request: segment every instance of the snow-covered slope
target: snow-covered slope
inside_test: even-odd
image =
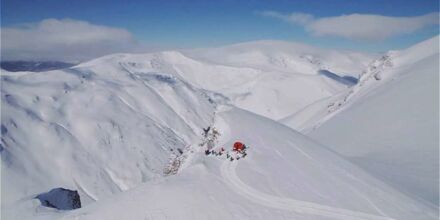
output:
[[[234,103],[275,118],[293,112],[315,100],[331,95],[345,88],[343,84],[320,75],[316,71],[320,69],[319,63],[309,61],[310,56],[302,57],[307,50],[295,51],[292,46],[292,51],[280,51],[279,55],[274,51],[265,55],[267,60],[276,60],[278,56],[288,56],[291,61],[301,63],[300,67],[308,67],[302,72],[289,71],[285,68],[265,69],[261,67],[226,63],[218,64],[190,57],[186,53],[195,55],[203,53],[195,51],[178,52],[173,51],[145,54],[116,54],[96,59],[68,69],[37,73],[1,71],[1,130],[2,134],[1,145],[3,187],[2,206],[10,208],[20,199],[31,197],[57,187],[78,189],[84,205],[106,196],[123,191],[162,175],[173,149],[187,149],[201,133],[201,129],[211,123],[215,103]],[[241,55],[242,59],[251,60],[255,58],[251,55]],[[264,43],[253,43],[252,47],[265,46]],[[356,60],[352,65],[363,65]],[[289,45],[285,43],[276,47]]]
[[[322,98],[329,97],[346,89],[347,85],[321,74],[320,71],[324,69],[340,75],[357,75],[368,63],[373,58],[369,55],[352,52],[320,49],[301,44],[290,43],[277,41],[262,41],[217,48],[180,51],[171,51],[140,55],[126,54],[111,55],[80,65],[90,67],[99,70],[100,66],[111,66],[116,71],[127,71],[135,73],[145,73],[154,72],[167,73],[186,81],[195,87],[223,94],[235,105],[258,114],[277,120],[285,117]]]
[[[424,59],[438,54],[438,43],[439,39],[438,36],[420,43],[401,51],[390,51],[384,55],[370,63],[358,76],[358,83],[352,87],[330,97],[326,97],[313,103],[294,113],[278,121],[295,129],[306,133],[323,123],[344,109],[348,108],[358,100],[367,95],[372,91],[379,87],[386,87],[388,82],[408,73],[408,68]],[[435,62],[431,62],[428,66],[435,68],[439,64]]]
[[[361,75],[360,82],[349,91],[331,99],[324,100],[304,109],[303,111],[284,121],[293,127],[309,130],[309,135],[349,159],[356,164],[400,190],[410,195],[426,201],[436,206],[439,204],[438,190],[439,144],[439,129],[438,125],[439,117],[439,90],[438,86],[439,76],[439,57],[438,46],[439,38],[436,37],[402,51],[393,51],[372,63],[368,69]],[[313,126],[326,121],[314,131]]]
[[[259,41],[255,42],[243,43],[225,47],[193,50],[183,52],[187,56],[211,64],[231,66],[241,68],[248,68],[256,70],[258,74],[246,79],[245,84],[233,78],[233,83],[218,92],[228,95],[236,106],[276,120],[286,117],[300,110],[305,106],[322,99],[327,98],[347,89],[347,85],[320,74],[320,70],[327,70],[342,76],[357,76],[364,67],[374,58],[370,55],[348,51],[329,50],[296,43],[291,43],[280,41]]]
[[[236,140],[243,140],[249,147],[247,157],[231,162],[224,157],[206,156],[196,148],[190,158],[191,166],[174,176],[143,184],[134,189],[99,201],[81,209],[66,213],[55,213],[45,210],[40,211],[39,216],[63,217],[63,219],[231,219],[405,219],[435,219],[436,211],[415,201],[382,183],[350,163],[300,134],[276,122],[242,110],[233,108],[218,114],[215,125],[221,133],[220,146],[230,146]]]
[[[23,72],[19,73],[2,72],[1,92],[2,96],[1,119],[2,199],[2,206],[9,207],[19,200],[59,187],[78,189],[84,204],[110,194],[120,192],[161,175],[171,153],[170,149],[184,148],[198,138],[201,129],[211,123],[214,106],[209,101],[205,93],[170,75],[157,73],[143,74],[130,73],[121,71],[113,72],[112,68],[105,69],[105,65],[97,65],[104,69],[95,72],[93,68],[79,67],[63,70],[38,73]]]
[[[318,49],[303,45],[280,42],[265,41],[234,45],[221,48],[162,52],[147,54],[115,54],[93,60],[68,69],[37,73],[1,71],[1,106],[2,217],[8,219],[277,219],[437,219],[438,210],[404,192],[405,186],[396,186],[368,167],[366,172],[357,166],[363,164],[350,157],[344,158],[321,145],[276,121],[304,108],[304,113],[314,117],[314,112],[305,110],[313,103],[321,103],[325,100],[339,101],[352,90],[337,77],[329,77],[319,73],[324,70],[344,76],[351,75],[365,66],[369,56],[348,52]],[[224,157],[206,156],[204,150],[202,128],[215,126],[221,134],[219,143],[214,144],[217,150],[222,146],[228,150],[235,141],[240,140],[249,146],[247,157],[231,162]],[[59,187],[79,191],[83,208],[71,211],[59,211],[41,206],[34,196]],[[399,91],[403,74],[401,80],[386,80]],[[430,56],[415,63],[432,65]],[[369,93],[356,92],[360,100],[367,100]],[[342,107],[332,112],[342,112]]]

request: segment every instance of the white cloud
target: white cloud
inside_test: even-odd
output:
[[[292,13],[288,15],[283,14],[275,11],[262,11],[264,12],[259,12],[259,14],[264,16],[277,18],[285,21],[288,22],[301,25],[305,25],[309,23],[314,20],[314,16],[310,14],[302,13]]]
[[[316,18],[312,15],[303,13],[297,13],[285,14],[273,11],[265,11],[260,13],[262,16],[273,17],[294,24],[303,26],[305,30],[316,36],[332,36],[345,38],[355,40],[381,40],[404,34],[412,33],[430,25],[439,25],[439,13],[430,13],[425,15],[412,17],[391,17],[378,15],[364,14],[355,14],[330,17]]]
[[[88,59],[111,53],[132,51],[141,46],[134,38],[131,33],[124,29],[96,25],[83,21],[68,19],[56,20],[58,19],[47,19],[35,24],[29,24],[16,27],[9,27],[1,28],[1,51],[3,60],[47,60],[78,61]]]

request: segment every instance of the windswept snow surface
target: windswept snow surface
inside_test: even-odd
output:
[[[402,75],[406,75],[418,71],[412,67],[413,72],[409,72],[412,66],[417,65],[421,61],[430,57],[438,55],[439,39],[438,36],[420,43],[402,51],[390,51],[384,55],[370,63],[359,75],[358,83],[350,88],[332,96],[323,98],[284,118],[279,121],[288,126],[305,133],[309,132],[337,114],[350,106],[358,100],[362,100],[363,97],[368,96],[370,92],[374,92],[376,88],[383,87],[387,87],[389,81],[393,81],[397,79]],[[433,61],[427,64],[434,72],[438,67],[438,62]],[[427,98],[434,98],[433,95]]]
[[[237,139],[244,141],[249,147],[247,157],[232,162],[223,157],[205,156],[202,152],[195,150],[188,168],[174,176],[146,183],[126,192],[106,198],[81,209],[67,213],[50,213],[50,217],[63,217],[63,219],[236,219],[417,219],[436,219],[435,209],[424,206],[377,180],[360,169],[302,135],[276,122],[243,110],[232,108],[218,114],[216,125],[222,135],[219,143],[229,147]]]
[[[12,218],[22,210],[12,209],[23,199],[28,200],[38,194],[59,187],[78,189],[83,204],[89,203],[108,195],[124,191],[163,174],[163,169],[167,163],[172,149],[183,148],[198,139],[200,129],[212,123],[214,107],[208,100],[205,93],[170,75],[157,73],[146,74],[115,71],[111,68],[96,71],[92,68],[76,67],[71,69],[38,73],[23,72],[19,73],[2,72],[1,143],[2,175],[2,214]]]
[[[116,54],[103,57],[67,69],[38,73],[1,71],[1,108],[2,218],[9,219],[432,219],[438,218],[437,208],[407,192],[404,185],[397,185],[369,167],[359,168],[363,164],[346,155],[342,156],[334,152],[277,121],[298,112],[313,118],[326,119],[314,113],[327,110],[328,101],[338,101],[355,88],[318,73],[323,70],[342,76],[353,76],[366,68],[371,56],[345,51],[323,50],[299,44],[271,41],[262,41],[235,45],[221,48],[162,52],[147,54]],[[224,157],[206,156],[201,146],[202,128],[214,125],[221,134],[217,149],[222,146],[228,150],[236,140],[243,141],[249,148],[247,157],[231,162]],[[77,190],[81,197],[82,208],[71,211],[59,211],[42,206],[34,196],[58,187]],[[387,80],[397,92],[402,86],[412,91],[409,83],[399,84],[406,78],[414,78],[407,74],[396,80]],[[175,175],[168,175],[164,170],[170,163],[169,159],[180,158]],[[432,58],[427,57],[416,62],[432,65]],[[426,76],[433,81],[432,74],[422,74],[420,83],[426,83]],[[300,118],[306,128],[310,123],[309,117]],[[316,104],[315,112],[306,110]],[[332,113],[342,112],[348,104]],[[396,109],[384,112],[386,116]],[[380,115],[380,111],[368,115]],[[397,139],[401,136],[390,136]]]
[[[218,91],[228,96],[236,106],[267,117],[277,120],[284,118],[300,110],[305,106],[324,98],[328,98],[347,89],[347,84],[320,74],[323,69],[339,75],[340,77],[349,76],[357,77],[373,58],[373,56],[356,52],[324,49],[297,43],[291,43],[280,41],[258,41],[232,45],[225,47],[193,50],[182,52],[187,56],[205,63],[223,66],[229,66],[241,69],[239,75],[243,75],[243,71],[253,70],[254,74],[242,81],[235,77],[229,83],[216,80],[224,78],[223,75],[208,82],[227,86],[220,90],[209,86],[207,89]]]
[[[290,117],[283,120],[284,123],[309,134],[313,138],[329,147],[371,173],[405,193],[435,206],[439,205],[439,92],[439,38],[435,37],[402,51],[391,51],[381,58],[371,63],[369,67],[361,76],[359,84],[348,91],[332,98],[319,101]],[[313,126],[319,127],[313,131]]]
[[[171,51],[140,55],[126,54],[111,55],[80,65],[95,68],[113,66],[117,71],[122,65],[126,71],[137,73],[159,72],[171,74],[189,83],[195,87],[222,94],[232,103],[237,106],[264,116],[277,120],[285,117],[320,99],[332,96],[350,87],[345,84],[320,74],[320,70],[328,70],[341,76],[348,75],[358,75],[360,70],[364,69],[372,58],[371,55],[353,52],[321,49],[301,44],[278,41],[260,41],[229,46],[220,48],[200,49],[181,51]]]

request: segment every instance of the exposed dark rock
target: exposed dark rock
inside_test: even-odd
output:
[[[48,207],[55,208],[61,210],[69,210],[81,208],[81,204],[80,197],[77,191],[76,190],[72,190],[61,188],[56,188],[49,191],[50,192],[42,193],[35,198],[39,199],[42,205]]]
[[[5,135],[8,131],[8,130],[5,125],[1,124],[1,135]]]

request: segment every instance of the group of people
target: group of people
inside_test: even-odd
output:
[[[226,151],[222,146],[218,151],[214,150],[210,150],[210,149],[205,150],[205,154],[208,155],[221,156],[224,154],[226,154],[226,158],[230,160],[231,161],[238,160],[247,156],[247,152],[245,151],[249,148],[246,145],[240,142],[235,142],[232,149],[232,152]]]
[[[211,155],[211,154],[215,156],[219,156],[223,155],[225,151],[223,147],[221,147],[220,150],[217,151],[213,150],[208,150],[210,149],[205,150],[205,154],[207,155]]]

